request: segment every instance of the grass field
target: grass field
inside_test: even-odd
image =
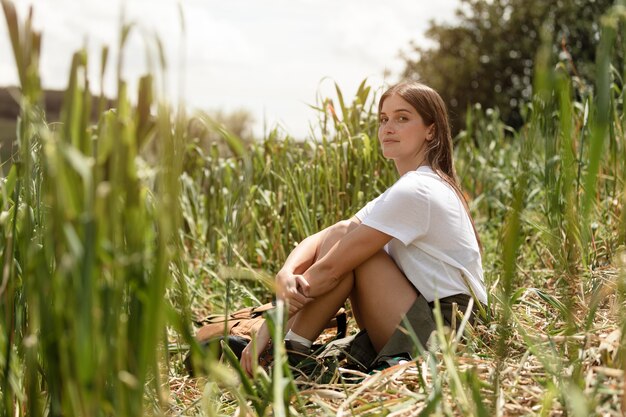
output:
[[[258,415],[479,415],[621,415],[624,398],[624,300],[626,276],[626,161],[623,70],[611,67],[620,14],[607,12],[598,51],[597,83],[592,90],[576,91],[568,72],[555,65],[546,45],[538,51],[533,100],[525,105],[526,124],[517,132],[502,124],[497,111],[474,106],[467,116],[467,128],[454,139],[457,168],[481,237],[489,306],[475,326],[465,326],[463,340],[441,327],[435,336],[437,344],[414,361],[363,378],[357,385],[338,369],[325,382],[295,379],[284,362],[284,352],[278,349],[273,367],[252,379],[244,376],[236,362],[207,356],[193,339],[192,319],[269,301],[272,277],[295,244],[313,232],[349,216],[395,181],[395,168],[379,154],[375,111],[378,91],[363,83],[352,97],[344,97],[338,86],[335,97],[319,99],[315,114],[320,134],[301,144],[276,130],[250,146],[203,115],[192,115],[166,101],[157,87],[163,67],[140,79],[138,91],[130,91],[119,74],[115,109],[102,112],[97,124],[90,122],[92,101],[87,85],[87,54],[81,50],[74,55],[60,123],[51,130],[41,111],[41,87],[38,72],[40,37],[29,21],[19,21],[10,2],[2,1],[22,87],[17,153],[0,185],[0,328],[0,414],[8,416]],[[216,145],[205,150],[191,133],[192,120],[220,133],[232,156],[224,157]],[[202,377],[189,378],[181,361],[189,350]],[[116,69],[106,67],[108,51],[102,51],[102,73]],[[122,26],[121,50],[132,26]],[[147,52],[158,56],[157,42]]]
[[[0,161],[3,162],[9,161],[15,151],[15,146],[14,142],[15,140],[16,124],[16,120],[0,119]]]

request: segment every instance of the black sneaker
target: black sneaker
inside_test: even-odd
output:
[[[290,340],[284,340],[288,361],[290,366],[296,367],[303,361],[310,358],[312,353],[311,348],[306,346],[299,342]]]
[[[285,347],[286,349],[288,362],[291,368],[297,373],[310,377],[318,366],[318,362],[313,354],[313,349],[295,341],[285,340]]]

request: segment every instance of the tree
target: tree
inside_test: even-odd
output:
[[[457,23],[450,25],[432,22],[426,34],[435,44],[431,49],[412,43],[412,55],[417,56],[415,60],[405,55],[406,66],[403,74],[404,78],[417,78],[437,89],[448,104],[454,132],[462,128],[466,109],[470,104],[479,103],[485,107],[498,107],[506,123],[517,128],[523,123],[519,109],[521,102],[531,97],[534,59],[541,42],[542,27],[546,27],[551,32],[554,55],[565,62],[572,75],[579,78],[582,83],[593,83],[595,54],[600,32],[599,18],[613,5],[613,0],[461,0],[461,4],[457,10]]]

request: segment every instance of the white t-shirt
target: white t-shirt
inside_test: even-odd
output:
[[[394,237],[384,248],[407,277],[428,302],[460,293],[471,295],[466,283],[470,285],[478,300],[486,304],[487,298],[483,277],[480,251],[471,222],[462,202],[454,189],[441,178],[427,165],[405,174],[393,185],[377,198],[371,201],[355,215],[363,224]]]

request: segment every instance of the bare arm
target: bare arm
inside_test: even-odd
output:
[[[292,274],[301,274],[313,264],[320,244],[327,229],[321,231],[304,239],[291,251],[279,273],[284,272]]]
[[[344,236],[320,259],[302,274],[310,286],[304,292],[307,297],[316,297],[333,289],[347,272],[355,268],[373,255],[391,240],[391,236],[365,225],[359,224]]]
[[[279,272],[279,275],[282,271],[292,274],[303,274],[315,261],[319,252],[319,249],[327,234],[336,225],[333,225],[322,230],[306,238],[297,245],[288,256],[283,266]],[[357,217],[353,217],[348,220],[355,225],[360,225],[360,221]]]
[[[304,286],[308,289],[308,284],[301,274],[310,269],[311,265],[313,265],[319,253],[320,246],[335,225],[332,226],[306,238],[296,246],[289,255],[283,266],[276,276],[276,293],[279,298],[288,301],[291,318],[286,328],[290,328],[290,324],[293,319],[296,312],[312,299],[306,296],[302,293],[302,287],[298,287],[297,282],[303,282]],[[251,376],[253,372],[253,357],[257,355],[268,345],[270,338],[269,331],[266,323],[264,323],[257,334],[257,353],[253,352],[251,343],[242,351],[241,363],[244,370]],[[356,227],[361,222],[356,218],[349,219]]]
[[[317,233],[308,237],[301,242],[296,247],[289,255],[283,266],[276,276],[276,294],[279,299],[288,301],[289,310],[290,314],[294,314],[305,305],[313,299],[304,295],[308,284],[302,274],[310,268],[316,261],[319,255],[320,247],[329,235],[345,229],[345,222],[340,222],[332,226],[328,227]],[[352,225],[356,226],[361,223],[355,216],[348,221]]]

